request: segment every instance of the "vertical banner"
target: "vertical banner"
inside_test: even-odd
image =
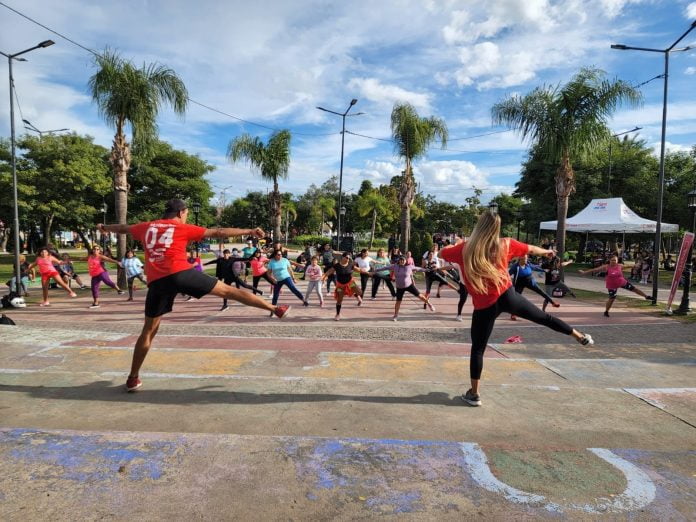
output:
[[[691,259],[687,260],[688,255],[694,240],[694,234],[688,231],[684,236],[676,266],[667,305],[667,314],[671,313],[671,307],[683,272],[687,261],[691,263]]]

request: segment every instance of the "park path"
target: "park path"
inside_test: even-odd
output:
[[[508,345],[498,333],[486,352],[482,408],[465,407],[457,397],[467,389],[469,347],[466,323],[453,321],[454,294],[446,290],[434,314],[407,300],[401,323],[389,322],[392,301],[384,296],[361,307],[346,304],[346,320],[334,323],[331,309],[296,307],[289,321],[270,319],[262,313],[236,305],[220,313],[218,300],[180,301],[165,323],[143,368],[143,389],[135,394],[124,393],[123,386],[142,313],[142,291],[131,304],[107,291],[100,310],[87,310],[88,296],[73,301],[56,296],[52,309],[29,308],[14,316],[19,326],[0,328],[0,516],[5,520],[57,518],[279,520],[392,518],[402,520],[460,520],[464,518],[583,518],[597,513],[623,519],[688,519],[696,510],[696,389],[694,383],[693,326],[620,306],[608,325],[594,303],[567,299],[554,314],[583,323],[602,342],[588,349],[552,332],[501,317],[496,330],[520,334],[526,342]],[[642,327],[645,337],[630,334]]]

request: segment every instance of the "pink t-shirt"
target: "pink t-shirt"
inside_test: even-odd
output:
[[[253,258],[250,262],[252,270],[252,276],[257,277],[261,276],[268,271],[264,263],[269,260],[266,256],[262,255],[257,258]]]
[[[318,265],[310,265],[306,268],[305,273],[309,278],[310,281],[318,281],[322,279],[323,273],[322,268]]]
[[[605,283],[606,288],[610,290],[614,290],[622,287],[628,282],[623,275],[622,265],[618,264],[614,266],[608,265],[606,274]]]
[[[56,274],[58,273],[52,261],[51,257],[44,258],[39,256],[36,261],[39,271],[42,276],[47,275]]]
[[[99,275],[105,271],[101,263],[101,259],[98,257],[90,255],[87,260],[89,276],[94,277]]]

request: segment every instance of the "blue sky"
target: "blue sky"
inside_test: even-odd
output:
[[[424,116],[435,115],[447,121],[452,140],[445,152],[435,148],[414,169],[422,190],[454,203],[463,202],[474,186],[484,189],[486,197],[513,190],[527,146],[514,134],[491,126],[490,106],[512,93],[525,93],[537,86],[567,81],[581,66],[598,66],[612,76],[637,84],[664,72],[661,54],[610,50],[610,43],[665,49],[696,20],[696,1],[623,0],[367,1],[342,2],[313,0],[245,2],[237,1],[124,0],[119,2],[1,0],[5,4],[89,48],[99,50],[109,47],[138,63],[157,61],[172,67],[185,81],[192,99],[240,118],[274,128],[288,128],[293,132],[292,161],[288,179],[280,188],[300,195],[310,183],[320,184],[339,169],[341,119],[315,109],[317,105],[343,112],[352,98],[359,100],[353,111],[366,113],[348,120],[347,130],[375,138],[389,139],[389,116],[394,102],[409,101]],[[102,122],[87,93],[87,80],[94,71],[91,54],[0,5],[0,51],[14,53],[49,38],[58,44],[26,55],[29,61],[15,64],[14,74],[22,115],[42,131],[65,127],[94,136],[98,143],[110,147],[113,131]],[[225,187],[227,200],[268,186],[244,165],[230,165],[224,158],[229,140],[244,132],[266,138],[271,131],[192,105],[183,120],[165,111],[160,119],[160,138],[199,156],[218,167],[209,179],[218,192]],[[696,142],[696,49],[671,56],[667,139],[669,150],[689,150]],[[383,184],[403,168],[388,142],[347,134],[343,187],[354,192],[365,178]],[[655,147],[659,146],[663,83],[659,78],[642,87],[646,103],[639,109],[619,109],[610,125],[615,133],[642,126],[639,136]],[[7,80],[0,81],[0,135],[10,135]],[[696,29],[681,43],[696,45]],[[17,128],[23,131],[17,111]]]

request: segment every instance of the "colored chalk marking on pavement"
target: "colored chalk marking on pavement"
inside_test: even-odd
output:
[[[497,479],[491,471],[485,454],[478,444],[472,443],[461,443],[461,449],[465,456],[465,463],[466,469],[479,486],[489,491],[501,494],[509,501],[539,507],[551,512],[563,513],[570,510],[591,513],[622,512],[642,509],[654,501],[656,492],[655,486],[648,475],[638,467],[608,450],[600,448],[592,448],[588,450],[620,470],[626,478],[627,486],[624,492],[612,499],[604,498],[595,499],[594,503],[582,504],[561,504],[547,501],[544,496],[528,493],[512,487]]]

